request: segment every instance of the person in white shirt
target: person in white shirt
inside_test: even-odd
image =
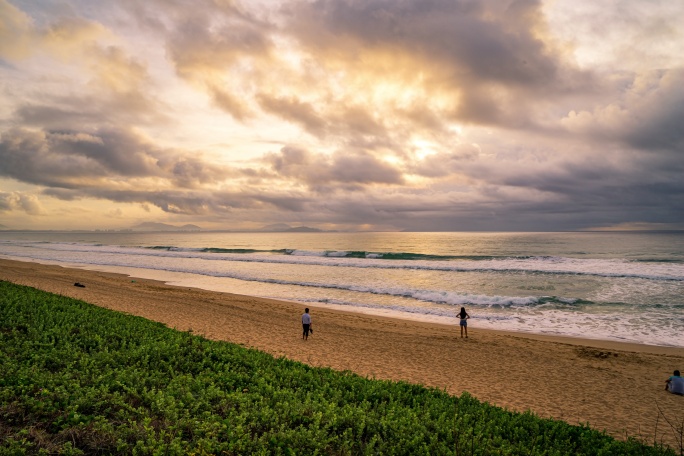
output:
[[[666,381],[666,385],[665,389],[673,394],[684,395],[684,378],[681,377],[679,371],[675,370],[672,376]]]
[[[311,317],[309,313],[309,308],[305,308],[305,312],[302,316],[302,320],[303,332],[302,337],[304,340],[308,340],[308,336],[311,331],[311,333],[313,332],[311,326]]]

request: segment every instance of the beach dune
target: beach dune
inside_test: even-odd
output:
[[[684,370],[684,348],[653,346],[604,341],[479,330],[475,319],[469,322],[469,339],[460,339],[458,326],[423,323],[327,309],[310,305],[315,333],[306,342],[301,339],[300,316],[305,306],[294,303],[173,286],[152,280],[131,278],[125,275],[10,260],[0,260],[0,279],[83,300],[96,305],[154,320],[183,331],[192,331],[207,338],[232,342],[313,365],[353,371],[361,375],[381,379],[402,380],[442,389],[457,395],[466,391],[482,401],[517,411],[530,410],[539,416],[561,419],[572,424],[585,423],[619,438],[634,436],[649,443],[662,442],[678,447],[679,443],[667,421],[682,423],[684,419],[684,397],[671,395],[664,390],[664,382],[674,369]],[[86,287],[74,287],[76,281]]]

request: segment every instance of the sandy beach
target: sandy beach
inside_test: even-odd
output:
[[[83,300],[96,305],[162,322],[170,327],[199,334],[211,339],[229,341],[314,365],[352,371],[364,376],[413,382],[459,394],[466,391],[481,400],[516,411],[530,410],[540,416],[561,419],[573,424],[586,423],[617,437],[634,436],[651,443],[656,439],[674,446],[679,444],[665,419],[682,424],[684,417],[684,398],[664,392],[664,381],[676,368],[684,372],[684,348],[661,347],[615,342],[479,330],[475,321],[469,325],[469,339],[461,339],[458,327],[424,323],[311,307],[314,335],[306,342],[301,339],[300,316],[305,306],[299,304],[167,285],[160,282],[117,274],[0,259],[0,279]],[[74,287],[75,281],[84,284],[85,288]]]

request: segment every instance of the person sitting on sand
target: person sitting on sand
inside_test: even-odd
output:
[[[673,374],[670,378],[666,380],[666,385],[665,389],[673,394],[684,395],[684,378],[681,377],[679,370],[675,370]]]
[[[460,319],[461,338],[463,338],[464,332],[465,329],[465,337],[468,338],[467,327],[467,321],[470,317],[468,313],[466,311],[464,307],[461,307],[461,309],[458,315]]]
[[[311,331],[311,317],[309,313],[309,308],[305,308],[305,312],[302,316],[303,333],[302,337],[304,340],[308,340],[308,336],[310,331]]]

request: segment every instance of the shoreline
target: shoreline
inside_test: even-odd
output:
[[[269,301],[285,302],[303,307],[307,306],[318,309],[323,309],[344,314],[355,314],[364,315],[372,318],[391,319],[419,324],[435,325],[458,329],[458,321],[454,317],[452,322],[445,322],[444,318],[411,314],[393,310],[359,308],[325,303],[304,303],[283,299],[275,300],[271,298],[233,293],[219,289],[205,288],[180,283],[183,279],[174,280],[161,278],[159,271],[143,269],[133,267],[68,264],[46,260],[26,259],[18,259],[14,257],[4,257],[0,254],[0,261],[12,261],[54,266],[81,271],[88,271],[119,275],[132,278],[157,282],[169,286],[242,296]],[[502,334],[546,341],[593,347],[610,350],[622,350],[644,352],[659,354],[680,353],[684,355],[684,346],[650,344],[630,341],[584,337],[551,333],[537,333],[529,331],[518,331],[502,329],[478,328],[478,332]],[[185,276],[185,273],[171,273],[175,275]],[[471,320],[470,325],[478,325]]]
[[[398,310],[349,306],[337,304],[313,302],[303,303],[297,301],[230,292],[218,287],[205,287],[184,283],[191,274],[183,272],[171,272],[125,266],[117,266],[71,263],[64,263],[56,261],[14,257],[0,255],[0,261],[13,261],[61,267],[81,271],[88,271],[120,275],[132,278],[153,281],[169,286],[236,295],[271,301],[286,302],[304,307],[308,306],[314,308],[349,314],[365,315],[371,318],[387,318],[419,324],[435,325],[458,329],[458,322],[456,318],[411,313]],[[546,341],[593,347],[610,350],[624,350],[663,354],[675,352],[684,354],[684,338],[681,346],[673,345],[660,345],[653,343],[646,343],[633,340],[626,340],[585,337],[568,334],[562,334],[551,332],[520,331],[509,329],[488,328],[478,328],[479,332],[491,332]],[[477,326],[477,317],[470,321],[471,325]]]
[[[664,381],[675,369],[684,370],[684,348],[539,334],[479,329],[471,322],[468,339],[460,339],[458,326],[361,313],[311,305],[315,334],[306,342],[302,341],[299,317],[305,306],[297,303],[178,286],[122,274],[0,258],[0,279],[83,300],[92,304],[158,321],[178,330],[193,332],[211,339],[228,341],[313,365],[351,371],[363,376],[415,383],[447,390],[457,396],[466,391],[482,401],[517,411],[529,410],[542,417],[560,419],[573,424],[585,423],[623,439],[627,436],[641,437],[653,444],[653,439],[674,445],[672,433],[658,409],[670,420],[681,421],[684,416],[684,398],[664,392]],[[84,283],[86,288],[73,287],[75,282]]]

